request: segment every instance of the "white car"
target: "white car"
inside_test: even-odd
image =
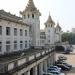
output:
[[[57,71],[62,71],[60,70],[62,69],[57,66],[52,66],[54,65],[50,66],[50,68],[53,68],[59,70]]]
[[[66,75],[64,73],[60,73],[59,75]]]
[[[48,73],[59,74],[61,74],[59,73],[61,72],[56,69],[48,69]]]

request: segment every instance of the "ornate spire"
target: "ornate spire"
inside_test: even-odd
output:
[[[49,16],[45,24],[50,23],[54,25],[55,25],[54,20],[53,22],[51,15],[50,17],[50,13],[49,12]]]
[[[34,4],[33,0],[29,0],[29,1],[25,10],[25,11],[29,10],[32,11],[37,10],[37,9]]]
[[[62,29],[61,28],[59,24],[59,22],[57,22],[57,24],[56,28]]]
[[[34,4],[33,0],[29,0],[29,1],[24,11],[19,13],[24,14],[27,12],[33,12],[38,13],[41,17],[41,12],[40,14],[39,9],[38,11]]]

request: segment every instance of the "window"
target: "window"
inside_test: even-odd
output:
[[[23,36],[23,32],[21,28],[20,31],[20,36]]]
[[[10,50],[10,41],[6,41],[6,51],[9,52]]]
[[[51,26],[52,28],[52,23]]]
[[[0,53],[2,50],[2,42],[0,42]]]
[[[34,14],[32,14],[32,18],[34,19]]]
[[[10,35],[10,27],[6,27],[6,35]]]
[[[27,48],[27,41],[25,41],[25,48]]]
[[[50,32],[50,30],[47,31]]]
[[[44,43],[44,40],[42,40],[42,43]]]
[[[25,36],[27,36],[27,30],[25,30]]]
[[[50,43],[50,40],[47,41]]]
[[[46,25],[45,25],[46,27],[48,26]]]
[[[30,17],[29,13],[28,15],[28,19]]]
[[[20,49],[24,48],[23,47],[23,41],[20,41]]]
[[[17,49],[17,41],[14,41],[14,49]]]
[[[0,35],[2,35],[2,26],[0,26]]]
[[[14,28],[14,36],[17,36],[17,28]]]

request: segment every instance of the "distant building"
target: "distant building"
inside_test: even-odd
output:
[[[75,28],[72,28],[72,33],[74,33],[75,35]]]

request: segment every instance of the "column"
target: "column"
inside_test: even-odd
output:
[[[56,60],[56,52],[55,50],[53,56],[54,54],[54,64]]]
[[[55,61],[53,60],[55,60],[54,57],[54,53],[52,53],[53,61],[53,65]]]
[[[33,68],[33,75],[37,75],[37,66],[36,66],[34,67]]]
[[[43,65],[44,72],[47,72],[47,60],[44,60]]]
[[[48,67],[50,67],[50,56],[48,59]]]
[[[51,55],[51,65],[53,65],[53,55]]]
[[[42,61],[39,65],[39,75],[43,75],[43,64]]]
[[[30,75],[30,70],[26,72],[26,75]]]

